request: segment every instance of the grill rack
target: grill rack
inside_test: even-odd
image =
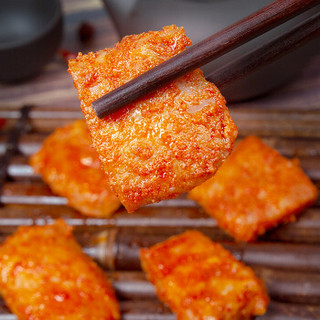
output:
[[[0,238],[1,242],[20,225],[40,225],[48,223],[57,218],[64,218],[68,224],[73,225],[75,234],[84,251],[95,259],[104,269],[113,283],[123,311],[123,319],[130,320],[170,320],[175,318],[168,308],[162,305],[157,299],[153,287],[146,279],[141,271],[138,252],[140,247],[154,244],[182,231],[195,228],[221,244],[228,249],[240,260],[251,266],[265,282],[272,300],[267,313],[257,319],[320,319],[320,201],[303,213],[295,223],[278,227],[260,238],[257,243],[247,244],[236,243],[218,227],[215,220],[207,216],[199,206],[184,196],[145,207],[130,215],[122,208],[111,218],[87,218],[66,206],[66,199],[52,194],[50,190],[28,164],[28,159],[31,154],[38,150],[44,138],[55,128],[82,117],[80,111],[72,109],[47,108],[43,109],[32,106],[0,110],[0,118],[6,119],[0,135],[0,183],[1,193]],[[299,110],[258,110],[248,112],[245,108],[231,110],[232,116],[239,128],[240,138],[250,134],[260,135],[266,143],[276,148],[285,156],[299,158],[302,167],[315,183],[320,187],[320,113],[317,109],[306,112]],[[0,299],[0,320],[17,319],[8,310]]]

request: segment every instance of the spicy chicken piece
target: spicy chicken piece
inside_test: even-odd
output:
[[[180,235],[172,237],[165,241],[155,245],[148,249],[141,249],[141,258],[142,266],[151,282],[155,285],[158,297],[170,307],[177,316],[177,320],[204,320],[208,319],[223,320],[230,320],[251,319],[252,316],[265,314],[269,300],[264,287],[251,269],[235,259],[230,252],[197,231],[188,231]]]
[[[112,286],[102,270],[97,266],[93,260],[84,254],[72,234],[71,229],[63,220],[57,220],[54,224],[43,226],[21,227],[13,235],[8,237],[0,248],[0,292],[10,310],[17,315],[19,320],[28,320],[32,319],[43,320],[68,320],[81,320],[85,319],[106,320],[120,319],[119,307]]]
[[[237,129],[230,116],[225,104],[225,100],[216,87],[211,83],[206,81],[200,70],[194,71],[132,104],[120,111],[101,120],[96,115],[91,105],[92,102],[116,88],[184,50],[192,42],[184,35],[184,29],[173,26],[168,26],[157,32],[150,32],[126,37],[112,49],[107,49],[85,55],[79,54],[77,58],[69,61],[69,71],[72,76],[81,101],[81,107],[91,134],[94,146],[99,155],[109,179],[110,184],[127,210],[131,212],[144,205],[174,197],[193,188],[211,177],[230,153],[237,134]]]
[[[239,241],[252,241],[268,229],[276,226],[280,223],[294,220],[296,214],[301,212],[305,208],[313,204],[317,198],[317,189],[299,166],[297,160],[290,160],[280,155],[278,151],[264,144],[260,137],[250,136],[240,142],[226,162],[221,167],[214,177],[194,189],[189,193],[189,197],[200,203],[208,214],[215,218],[219,226],[224,229]]]
[[[85,215],[99,217],[108,217],[122,205],[119,200],[111,190],[100,162],[98,155],[92,146],[92,142],[84,120],[78,120],[70,124],[55,130],[44,142],[41,149],[31,157],[30,162],[36,172],[40,173],[44,181],[49,185],[53,192],[67,198],[69,205],[73,207]]]

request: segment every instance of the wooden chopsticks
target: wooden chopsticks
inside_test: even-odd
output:
[[[301,46],[305,43],[320,35],[320,12],[319,12],[290,31],[263,45],[234,61],[216,70],[207,76],[206,78],[221,89],[235,81],[242,78],[267,65],[277,59]]]
[[[92,105],[98,117],[102,118],[113,113],[130,103],[191,71],[215,59],[247,42],[252,39],[277,26],[311,8],[319,4],[320,0],[276,0],[267,6],[217,33],[190,47],[181,53],[166,61],[145,73],[103,96],[92,103]]]

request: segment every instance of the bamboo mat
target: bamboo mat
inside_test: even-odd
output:
[[[255,243],[247,244],[237,243],[218,227],[215,220],[207,216],[199,206],[184,195],[178,198],[141,208],[135,213],[129,214],[121,207],[111,219],[86,218],[67,206],[66,199],[52,194],[50,190],[34,172],[28,164],[29,156],[38,150],[44,138],[57,127],[82,117],[78,100],[65,62],[58,54],[40,75],[24,83],[0,84],[0,119],[6,119],[0,133],[0,243],[20,225],[42,225],[56,218],[63,218],[74,227],[76,237],[86,253],[94,258],[103,268],[112,281],[121,305],[124,320],[173,320],[175,315],[156,298],[153,286],[146,280],[139,263],[139,248],[153,244],[188,229],[197,229],[230,250],[236,258],[251,266],[260,277],[265,281],[271,300],[267,313],[259,320],[294,319],[299,320],[320,319],[320,200],[300,215],[295,223],[284,225],[270,231]],[[320,188],[320,52],[292,83],[264,97],[247,102],[229,105],[232,116],[239,128],[239,140],[250,134],[258,135],[269,145],[280,151],[284,156],[298,158],[303,169],[316,185]],[[87,1],[70,0],[64,1],[65,21],[64,49],[84,52],[110,46],[117,40],[112,24],[100,2],[94,0],[90,6]],[[95,37],[91,43],[85,45],[76,40],[77,27],[84,20],[92,23],[96,31]],[[0,320],[17,319],[8,310],[0,298]]]
[[[86,253],[91,256],[104,268],[114,285],[124,313],[124,319],[175,319],[170,311],[157,300],[153,287],[145,278],[141,270],[139,259],[139,248],[149,246],[188,229],[195,229],[199,230],[231,251],[236,258],[251,266],[254,270],[265,282],[272,301],[267,314],[259,319],[294,319],[320,319],[320,212],[319,201],[300,215],[297,222],[281,226],[269,232],[254,243],[247,244],[237,243],[218,227],[215,220],[207,216],[197,204],[183,195],[176,199],[165,201],[139,209],[134,213],[129,214],[122,208],[111,218],[87,218],[66,206],[66,199],[52,194],[50,190],[28,164],[29,156],[38,150],[44,138],[56,127],[82,117],[80,112],[71,108],[63,111],[53,108],[26,107],[18,109],[9,108],[0,110],[0,118],[6,119],[0,138],[0,148],[2,172],[0,219],[0,242],[20,225],[41,225],[62,217],[75,228],[75,235]],[[240,135],[238,141],[248,134],[258,134],[269,145],[277,149],[285,156],[298,158],[303,169],[318,186],[320,185],[320,162],[319,111],[316,109],[305,111],[259,109],[233,108],[232,113],[239,128]],[[1,300],[0,305],[0,319],[14,319]]]

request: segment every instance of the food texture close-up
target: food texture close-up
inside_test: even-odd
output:
[[[316,0],[207,0],[3,0],[0,7],[0,320],[42,320],[59,319],[118,320],[320,320],[320,2]]]

